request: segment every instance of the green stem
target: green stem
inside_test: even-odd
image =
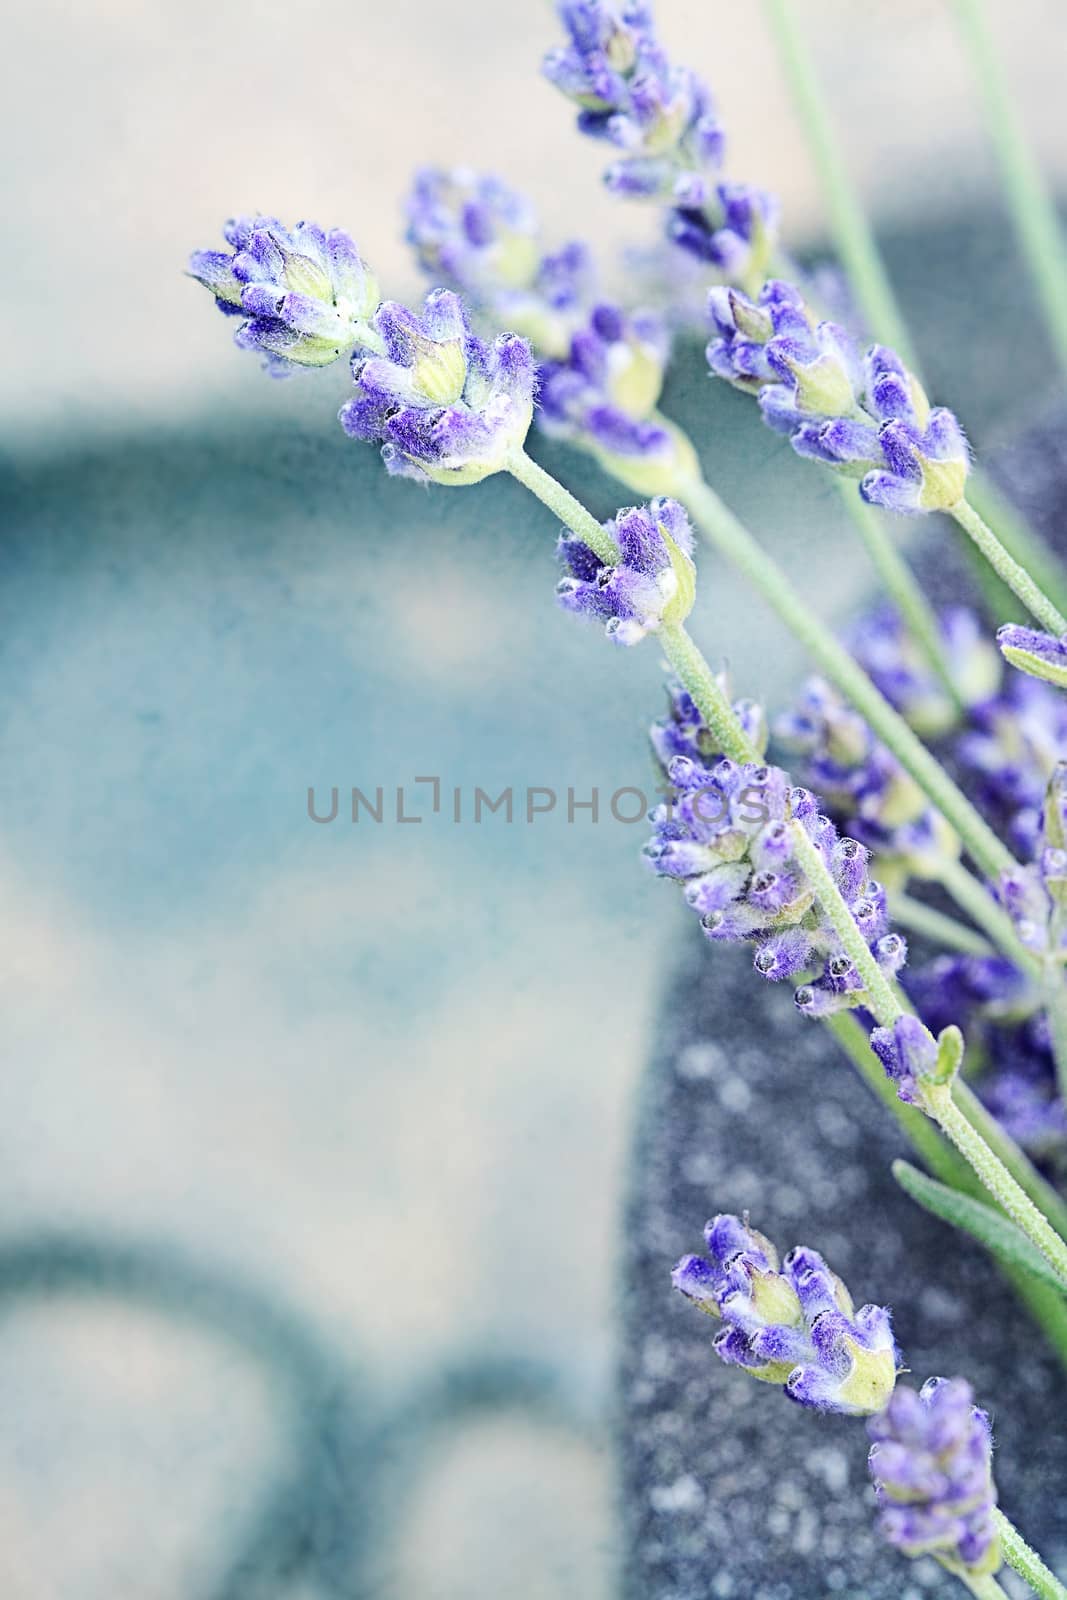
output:
[[[507,468],[516,479],[546,505],[558,519],[583,541],[607,565],[614,565],[619,559],[619,549],[594,516],[562,485],[529,456],[519,445],[512,452],[507,461]]]
[[[923,1091],[924,1107],[960,1152],[984,1186],[1006,1213],[1026,1235],[1067,1285],[1067,1244],[1054,1230],[1047,1219],[1014,1179],[955,1102],[951,1087],[927,1085]]]
[[[971,1575],[960,1572],[956,1574],[977,1600],[1008,1600],[1006,1592],[998,1581],[995,1576],[987,1574],[983,1575]]]
[[[944,1183],[965,1194],[980,1196],[984,1193],[975,1176],[929,1118],[915,1107],[903,1103],[871,1048],[866,1030],[851,1013],[840,1013],[823,1020],[871,1092],[890,1113],[928,1170]],[[999,1268],[1044,1334],[1063,1365],[1067,1369],[1067,1301],[1054,1289],[1038,1283],[1023,1269],[999,1263]]]
[[[808,882],[847,954],[861,976],[867,995],[865,1003],[880,1025],[889,1027],[903,1014],[901,1005],[891,984],[882,971],[854,919],[817,847],[799,822],[793,821],[791,825],[793,852]]]
[[[1048,1220],[1063,1240],[1067,1241],[1067,1201],[1037,1170],[1026,1155],[992,1115],[965,1081],[957,1077],[953,1091],[955,1103],[982,1140],[986,1143],[1017,1185]]]
[[[835,475],[834,480],[886,591],[892,599],[929,665],[943,685],[957,711],[963,711],[963,703],[953,678],[941,636],[937,615],[900,551],[897,542],[888,532],[883,517],[864,502],[856,492],[854,483]]]
[[[1049,1569],[1038,1554],[1027,1544],[1013,1524],[1001,1511],[995,1510],[994,1514],[1005,1560],[1030,1586],[1032,1590],[1044,1600],[1067,1600],[1067,1588]]]
[[[695,479],[674,487],[708,541],[751,581],[821,669],[863,715],[875,733],[954,828],[975,862],[992,879],[1016,865],[1010,852],[920,740],[825,625],[818,620],[778,566],[703,479]]]
[[[890,896],[890,913],[893,922],[948,949],[952,949],[964,954],[985,957],[994,954],[994,948],[984,937],[954,918],[902,892]]]
[[[892,1082],[870,1046],[868,1033],[852,1012],[841,1012],[823,1019],[826,1027],[833,1035],[867,1086],[898,1123],[914,1149],[931,1173],[953,1188],[971,1190],[977,1187],[966,1165],[946,1142],[930,1119],[916,1108],[901,1101]]]
[[[759,762],[760,754],[748,739],[735,716],[728,698],[722,690],[704,657],[684,627],[678,624],[661,626],[658,637],[667,659],[698,708],[704,721],[714,736],[723,754],[738,763]]]
[[[956,12],[983,103],[984,121],[992,139],[1017,237],[1036,289],[1048,328],[1062,365],[1067,369],[1067,249],[1052,199],[1017,112],[1015,99],[1006,81],[996,47],[990,35],[983,0],[956,0]]]
[[[1000,578],[1039,622],[1057,637],[1067,633],[1067,620],[1038,585],[1028,571],[1012,557],[991,527],[964,497],[949,512],[961,528],[966,532]]]
[[[1021,943],[1010,918],[981,882],[956,857],[942,860],[929,875],[941,885],[961,909],[965,911],[985,933],[997,948],[1015,964],[1035,978],[1041,978],[1041,965],[1039,959]]]
[[[975,465],[968,480],[968,497],[972,505],[987,523],[997,528],[1002,544],[1023,567],[1030,572],[1040,587],[1062,609],[1067,608],[1067,575],[1059,559],[1018,513],[987,473]],[[1004,620],[1017,620],[1023,613],[1012,595],[983,562],[975,565],[980,579],[989,581],[983,585],[990,610]],[[993,593],[1009,608],[1008,614],[997,611]]]
[[[846,143],[834,127],[805,34],[805,24],[799,0],[766,0],[768,17],[790,91],[828,207],[834,242],[867,325],[876,339],[895,348],[907,365],[921,376],[921,368],[862,201],[845,159]],[[1000,150],[1020,232],[1032,271],[1057,305],[1057,329],[1067,330],[1067,269],[1062,238],[1035,164],[1017,129],[1014,141],[1001,131],[1012,119],[1011,101],[1002,87],[996,106],[990,106],[990,121]],[[974,472],[972,498],[986,519],[998,527],[1004,545],[1037,579],[1044,590],[1056,594],[1067,607],[1067,576],[1055,555],[1006,502],[986,475]],[[965,23],[977,21],[981,0],[958,0]],[[986,54],[990,83],[999,78],[995,57]],[[1010,146],[1014,159],[1010,175],[1005,155]],[[1019,213],[1023,208],[1028,219],[1024,236]],[[1018,168],[1030,168],[1020,183]],[[1067,366],[1066,343],[1060,349]],[[1033,225],[1039,211],[1043,222]]]

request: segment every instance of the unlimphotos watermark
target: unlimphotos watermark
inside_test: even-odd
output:
[[[771,820],[763,790],[749,786],[728,797],[717,784],[681,790],[669,785],[647,791],[637,786],[621,786],[606,794],[595,785],[582,797],[574,786],[509,785],[494,796],[480,785],[444,787],[439,775],[416,776],[408,784],[342,788],[332,785],[327,798],[310,785],[307,789],[307,815],[312,822],[327,826],[342,817],[352,823],[418,825],[429,815],[446,817],[453,824],[480,824],[488,818],[527,825],[553,813],[570,824],[609,821],[628,826],[647,822],[652,807],[666,807],[668,821],[681,797],[694,818],[714,826],[724,821],[735,808],[739,820],[752,824]]]

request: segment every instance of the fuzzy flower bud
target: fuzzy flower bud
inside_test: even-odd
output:
[[[950,1083],[958,1069],[963,1053],[963,1039],[957,1026],[948,1025],[936,1039],[918,1017],[906,1013],[898,1018],[892,1026],[875,1028],[870,1037],[871,1046],[879,1058],[888,1077],[896,1084],[898,1097],[904,1103],[925,1106],[929,1092]]]
[[[851,1415],[865,1415],[881,1410],[893,1392],[899,1363],[888,1310],[868,1304],[856,1312],[849,1291],[815,1251],[799,1245],[780,1263],[774,1245],[737,1216],[719,1215],[705,1226],[707,1256],[687,1255],[678,1262],[672,1273],[673,1286],[702,1310],[724,1323],[714,1342],[714,1350],[726,1364],[740,1366],[754,1378],[782,1386],[787,1396],[805,1407]]]
[[[691,558],[693,534],[682,506],[660,497],[645,507],[622,511],[603,527],[619,548],[619,563],[605,567],[589,547],[568,533],[561,537],[557,552],[568,574],[558,584],[557,599],[565,609],[605,621],[607,636],[619,645],[633,645],[665,624],[682,623],[689,614],[695,595],[695,572]]]
[[[349,436],[380,443],[388,472],[444,484],[470,484],[504,468],[510,451],[523,444],[532,418],[535,367],[528,343],[513,333],[499,334],[491,347],[470,333],[465,306],[453,292],[441,289],[428,294],[421,317],[393,301],[381,305],[372,322],[385,354],[360,358],[352,362],[357,395],[343,406],[338,417]]]
[[[380,349],[380,340],[370,325],[379,300],[378,287],[348,233],[337,229],[326,232],[316,224],[303,222],[290,230],[275,218],[258,216],[233,218],[223,230],[231,251],[196,251],[190,258],[188,272],[212,292],[221,312],[244,319],[234,335],[237,346],[262,353],[266,369],[276,376],[288,375],[294,365],[325,366],[347,355],[355,348]]]
[[[863,357],[848,332],[834,323],[816,321],[795,285],[771,279],[754,302],[734,289],[712,289],[708,304],[714,333],[706,352],[712,373],[757,396],[765,420],[774,430],[787,434],[797,453],[859,480],[863,499],[898,513],[917,513],[951,509],[961,500],[969,467],[968,447],[956,418],[944,408],[932,410],[920,384],[891,350],[875,345]]]
[[[879,1527],[886,1540],[909,1557],[931,1554],[951,1572],[973,1576],[995,1573],[1002,1559],[995,1514],[997,1496],[992,1474],[992,1436],[988,1414],[974,1405],[973,1390],[964,1379],[930,1378],[918,1392],[903,1386],[896,1389],[884,1411],[867,1424],[872,1443],[868,1461],[880,1508]]]
[[[541,372],[539,426],[548,435],[565,438],[590,451],[608,471],[637,493],[650,493],[667,481],[680,482],[699,471],[693,449],[685,435],[656,411],[670,351],[670,340],[664,317],[653,311],[625,312],[614,305],[598,304],[572,335],[565,359],[545,362]]]
[[[1067,635],[1058,638],[1025,626],[1005,624],[997,632],[997,644],[1007,662],[1020,671],[1061,688],[1067,688]]]

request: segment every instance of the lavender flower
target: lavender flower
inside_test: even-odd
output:
[[[631,0],[614,5],[601,0],[564,0],[557,9],[570,38],[566,46],[550,51],[543,64],[546,77],[579,106],[579,131],[612,144],[624,153],[605,170],[605,183],[616,194],[667,202],[667,238],[695,257],[718,268],[727,277],[759,281],[773,252],[779,209],[772,197],[748,185],[719,180],[725,140],[707,85],[689,69],[672,64],[656,35],[650,5]]]
[[[687,697],[675,695],[670,720],[652,728],[652,742],[664,762],[674,795],[650,814],[655,832],[644,853],[654,873],[682,882],[687,903],[697,912],[708,940],[753,943],[755,969],[772,982],[813,974],[795,993],[796,1006],[806,1015],[819,1016],[865,1005],[868,997],[857,971],[818,905],[794,856],[789,819],[798,820],[816,844],[879,965],[888,976],[896,976],[906,957],[906,942],[889,928],[885,890],[868,876],[868,852],[858,841],[841,837],[811,792],[794,786],[782,768],[758,763],[739,764],[721,757]]]
[[[615,306],[599,303],[572,336],[565,360],[548,361],[541,370],[539,425],[548,435],[566,438],[594,454],[605,468],[637,493],[651,493],[667,481],[680,485],[700,472],[692,446],[683,433],[655,410],[671,348],[666,324],[659,313],[639,310],[628,313]]]
[[[892,1027],[880,1027],[873,1030],[870,1039],[871,1046],[881,1061],[887,1075],[896,1085],[898,1097],[902,1102],[922,1106],[925,1086],[939,1080],[939,1044],[921,1020],[909,1013],[897,1018]]]
[[[956,856],[959,845],[952,831],[887,748],[878,742],[862,716],[853,710],[832,686],[817,677],[807,680],[796,707],[775,720],[773,732],[784,747],[801,758],[803,780],[818,790],[827,802],[836,821],[844,822],[856,839],[893,862],[902,874],[935,875],[939,861]]]
[[[997,631],[997,643],[1006,660],[1018,670],[1061,687],[1067,687],[1067,635],[1058,638],[1027,627],[1007,623]]]
[[[528,336],[543,362],[540,370],[538,424],[547,435],[564,438],[593,453],[605,468],[639,494],[652,494],[669,482],[680,484],[698,471],[695,455],[685,435],[656,411],[671,348],[665,315],[653,310],[627,309],[593,299],[593,276],[588,249],[574,241],[555,253],[543,253],[533,207],[495,176],[427,168],[418,173],[407,207],[410,238],[425,269],[443,274],[449,283],[471,297],[476,309]]]
[[[780,1263],[772,1242],[735,1215],[719,1215],[704,1228],[708,1256],[686,1255],[672,1269],[673,1286],[708,1314],[722,1320],[724,1327],[714,1340],[714,1350],[726,1364],[740,1366],[756,1379],[780,1385],[792,1400],[814,1409],[860,1416],[881,1410],[893,1392],[899,1363],[888,1310],[869,1304],[856,1311],[847,1288],[815,1251],[799,1245]]]
[[[689,613],[695,596],[695,574],[692,561],[693,534],[682,506],[670,499],[658,498],[647,507],[624,510],[603,526],[619,548],[620,558],[615,566],[603,566],[593,551],[575,536],[563,534],[557,552],[568,572],[557,587],[557,598],[566,609],[605,621],[607,635],[620,645],[632,645],[665,623],[681,623]]]
[[[995,1513],[997,1495],[992,1473],[992,1436],[988,1414],[974,1405],[973,1389],[964,1379],[930,1378],[918,1393],[906,1387],[897,1387],[883,1413],[870,1419],[867,1430],[873,1442],[868,1459],[880,1509],[879,1528],[886,1539],[909,1557],[931,1554],[950,1571],[975,1576],[997,1572],[1002,1559]]]
[[[528,343],[512,333],[500,334],[491,347],[470,333],[465,307],[453,292],[441,288],[427,295],[421,317],[393,301],[381,305],[372,323],[386,355],[359,357],[352,363],[357,395],[340,409],[339,420],[349,436],[382,443],[382,456],[390,473],[446,484],[470,484],[505,468],[509,452],[523,444],[532,416],[535,367]]]
[[[757,397],[766,423],[788,436],[797,453],[859,479],[864,500],[902,514],[951,509],[961,500],[969,467],[968,447],[956,418],[946,408],[931,409],[920,384],[891,350],[875,344],[863,357],[849,334],[837,324],[815,321],[796,286],[771,279],[754,303],[735,289],[713,288],[708,299],[715,334],[706,350],[711,371]]]
[[[464,293],[477,309],[528,338],[541,355],[566,359],[572,334],[580,327],[589,307],[592,285],[592,264],[587,246],[574,240],[551,254],[544,249],[539,222],[532,202],[494,175],[427,167],[418,170],[406,203],[407,237],[414,247],[419,264],[432,279]]]
[[[266,369],[278,377],[290,373],[293,365],[324,366],[348,355],[354,348],[381,349],[381,341],[370,324],[379,299],[376,281],[363,262],[350,235],[337,229],[326,232],[315,223],[301,222],[290,230],[275,218],[257,215],[229,220],[223,231],[231,251],[196,251],[190,258],[188,272],[210,290],[223,314],[244,319],[234,335],[237,346],[262,353]]]

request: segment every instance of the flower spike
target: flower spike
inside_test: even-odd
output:
[[[357,356],[352,365],[357,395],[343,406],[338,418],[349,436],[380,443],[388,472],[443,484],[469,484],[504,469],[510,452],[523,444],[532,418],[535,369],[529,345],[516,334],[501,333],[490,346],[470,333],[467,313],[460,298],[443,288],[427,295],[421,317],[393,301],[381,305],[372,322],[385,353],[381,356]]]
[[[868,1304],[856,1312],[848,1290],[816,1251],[799,1245],[780,1262],[771,1242],[749,1226],[747,1218],[721,1214],[705,1225],[706,1256],[688,1255],[679,1260],[672,1273],[673,1286],[708,1314],[724,1322],[712,1346],[725,1364],[740,1366],[757,1380],[781,1385],[789,1398],[808,1408],[851,1415],[868,1415],[882,1409],[894,1390],[899,1362],[888,1310]]]
[[[872,1441],[868,1462],[880,1509],[879,1528],[886,1540],[908,1556],[933,1555],[948,1571],[977,1577],[998,1571],[1002,1558],[995,1514],[997,1494],[992,1474],[992,1435],[988,1414],[975,1405],[971,1385],[961,1378],[950,1379],[930,1378],[918,1393],[904,1385],[896,1389],[883,1414],[871,1418],[867,1428]]]
[[[766,282],[755,303],[736,289],[712,288],[708,306],[714,333],[706,354],[712,372],[757,397],[765,421],[774,430],[788,435],[795,451],[860,481],[860,493],[866,501],[900,513],[922,513],[956,508],[962,500],[970,463],[967,444],[957,419],[944,408],[931,409],[922,387],[891,349],[875,345],[863,355],[849,334],[836,323],[816,321],[797,286],[778,280]]]
[[[379,349],[381,344],[370,324],[379,300],[377,284],[347,232],[337,229],[327,232],[314,223],[302,222],[289,230],[275,218],[257,215],[234,218],[223,229],[230,251],[195,251],[190,258],[188,272],[212,292],[222,313],[243,319],[234,337],[239,347],[262,353],[266,369],[274,376],[287,376],[294,366],[325,366],[348,355],[354,348]]]

